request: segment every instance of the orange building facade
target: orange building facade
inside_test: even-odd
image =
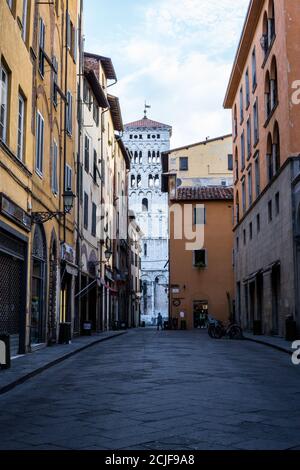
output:
[[[170,251],[169,255],[170,263],[170,284],[169,289],[170,297],[169,314],[173,327],[186,327],[190,329],[204,327],[207,314],[224,322],[233,316],[233,281],[232,248],[233,239],[232,232],[232,217],[233,195],[232,187],[209,187],[189,188],[179,188],[169,202],[170,218]],[[199,231],[199,242],[191,246],[190,229],[195,233]],[[182,226],[182,237],[180,237],[178,228]]]
[[[285,335],[286,329],[286,319],[295,320],[300,327],[299,310],[300,247],[299,243],[300,227],[300,190],[299,183],[300,125],[298,72],[300,67],[299,38],[300,6],[298,0],[251,0],[223,106],[232,110],[233,124],[234,200],[235,270],[237,316],[244,328],[265,334]]]

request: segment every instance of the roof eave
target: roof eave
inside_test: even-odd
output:
[[[104,92],[93,70],[85,69],[84,71],[84,75],[88,82],[93,92],[100,108],[109,108],[109,104]]]
[[[264,0],[250,0],[250,2],[247,13],[242,32],[236,54],[227,89],[223,105],[224,109],[231,109],[233,105],[236,94],[242,75],[252,41],[262,9],[264,5]]]

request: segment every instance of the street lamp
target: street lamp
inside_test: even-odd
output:
[[[106,261],[104,261],[108,263],[109,262],[112,255],[113,254],[111,250],[110,249],[106,249],[105,253],[104,253]]]
[[[47,222],[57,216],[62,217],[70,213],[72,209],[74,204],[75,194],[70,190],[66,190],[62,195],[64,203],[64,208],[63,212],[61,211],[57,211],[53,212],[49,211],[45,212],[33,212],[31,216],[32,222],[36,224],[43,224]]]

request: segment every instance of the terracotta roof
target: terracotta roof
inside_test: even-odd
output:
[[[233,188],[229,187],[213,186],[215,187],[186,187],[178,188],[176,198],[176,200],[182,201],[187,200],[195,201],[202,200],[226,200],[233,201]]]
[[[84,70],[84,75],[87,80],[89,83],[98,103],[99,107],[104,108],[108,108],[109,104],[106,97],[104,92],[98,80],[94,71],[86,68]]]
[[[143,119],[126,124],[125,123],[125,128],[151,128],[155,129],[160,128],[167,128],[171,129],[171,126],[149,119],[144,117]]]
[[[110,108],[111,116],[113,121],[114,129],[119,132],[123,132],[123,124],[121,110],[119,100],[117,97],[108,94],[107,97]]]
[[[116,72],[115,71],[111,58],[106,57],[96,54],[85,52],[84,54],[85,58],[90,58],[98,60],[101,62],[105,74],[107,79],[112,80],[117,80]]]

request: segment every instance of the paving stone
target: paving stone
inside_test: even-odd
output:
[[[165,332],[161,335],[150,329],[141,329],[107,342],[101,343],[70,358],[35,377],[0,397],[0,449],[14,450],[33,449],[37,450],[76,449],[184,450],[283,449],[299,448],[300,422],[300,368],[290,366],[290,359],[288,355],[251,342],[211,341],[205,331],[177,332]]]

